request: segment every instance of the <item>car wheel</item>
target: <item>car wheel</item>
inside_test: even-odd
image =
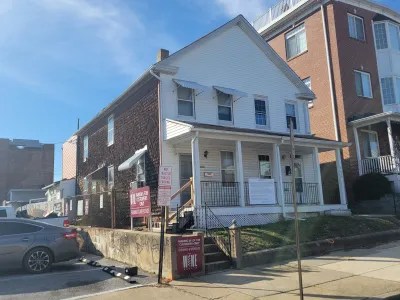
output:
[[[30,273],[34,273],[35,274],[47,272],[51,267],[52,263],[52,255],[49,249],[41,247],[36,248],[32,249],[25,255],[23,262],[23,265],[26,270]]]

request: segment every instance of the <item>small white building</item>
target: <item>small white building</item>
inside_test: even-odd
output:
[[[42,188],[45,192],[46,198],[47,196],[47,201],[61,201],[62,199],[75,196],[75,179],[62,179],[64,180],[57,181]]]
[[[330,211],[347,211],[347,202],[341,162],[341,148],[347,145],[340,142],[317,138],[310,132],[308,102],[316,97],[302,81],[259,35],[241,14],[226,24],[154,65],[150,71],[159,77],[160,127],[161,165],[173,167],[173,191],[177,190],[192,177],[194,185],[194,207],[208,206],[217,217],[226,224],[235,218],[242,226],[276,221],[281,216],[293,213],[293,204],[291,198],[291,172],[295,173],[298,190],[299,211],[303,213],[320,213]],[[322,187],[318,153],[333,150],[336,154],[339,188],[337,204],[325,204]],[[294,171],[290,167],[289,124],[291,119],[296,131],[295,144],[296,155]],[[172,201],[171,208],[175,208],[187,202],[189,195],[184,194]]]

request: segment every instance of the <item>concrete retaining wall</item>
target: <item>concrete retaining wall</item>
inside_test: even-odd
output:
[[[129,266],[136,266],[145,271],[152,273],[158,273],[159,261],[160,233],[101,228],[82,227],[79,232],[81,238],[80,242],[82,251],[96,254],[125,263]],[[169,279],[176,279],[182,277],[177,273],[176,250],[176,243],[180,235],[169,235],[165,235],[164,244],[165,245],[164,252],[163,277]],[[204,274],[204,267],[202,272],[194,275],[200,275]],[[204,249],[204,245],[201,247]]]
[[[323,255],[333,251],[351,249],[359,247],[372,246],[381,243],[389,242],[395,240],[400,240],[400,230],[392,230],[388,231],[375,233],[343,238],[339,238],[305,243],[301,245],[302,257]],[[245,253],[242,257],[242,267],[254,266],[256,265],[272,263],[296,258],[296,246],[286,246],[277,248],[251,252]]]

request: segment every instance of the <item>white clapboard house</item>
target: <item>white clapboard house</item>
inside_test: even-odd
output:
[[[347,212],[347,205],[340,150],[346,145],[340,142],[317,138],[310,132],[308,102],[316,97],[301,80],[258,34],[243,16],[238,16],[226,24],[152,66],[151,72],[159,76],[159,93],[161,124],[160,136],[162,165],[173,166],[173,190],[177,190],[192,177],[194,186],[194,207],[208,206],[221,221],[227,225],[234,218],[244,225],[256,224],[275,221],[281,217],[293,215],[293,204],[291,196],[291,172],[295,173],[298,188],[297,197],[300,213]],[[339,189],[335,204],[325,204],[322,186],[318,154],[329,150],[336,154]],[[296,154],[294,171],[290,167],[289,123],[291,119],[294,124],[296,134],[295,141]],[[171,209],[184,204],[189,198],[189,192],[172,200]]]

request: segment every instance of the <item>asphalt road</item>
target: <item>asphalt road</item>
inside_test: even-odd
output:
[[[51,272],[37,275],[26,274],[23,270],[16,270],[10,271],[0,270],[0,299],[33,299],[37,300],[42,299],[64,299],[77,298],[94,294],[132,288],[144,285],[155,283],[157,279],[155,275],[150,275],[139,271],[136,284],[131,284],[121,279],[113,277],[99,268],[89,266],[76,260],[68,262],[55,264]],[[87,258],[97,261],[104,266],[114,266],[118,268],[125,267],[121,263],[106,259],[102,259],[98,257],[87,255]]]

